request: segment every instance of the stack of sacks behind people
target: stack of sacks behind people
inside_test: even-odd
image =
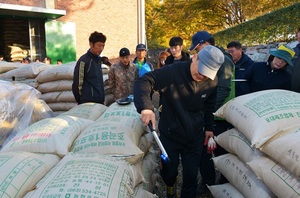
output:
[[[4,166],[0,166],[1,173],[6,173],[0,176],[0,183],[6,182],[7,178],[10,178],[5,189],[0,188],[0,193],[9,197],[86,197],[113,198],[117,197],[124,198],[128,197],[151,198],[157,197],[145,188],[150,188],[146,180],[147,175],[157,166],[151,156],[155,152],[151,152],[153,140],[149,136],[133,104],[123,106],[113,103],[110,107],[94,103],[86,103],[77,106],[55,117],[44,119],[31,125],[13,138],[3,147],[0,153],[0,157],[7,159]],[[21,176],[22,180],[17,181]],[[10,176],[14,172],[13,178]],[[22,178],[25,173],[26,177]]]
[[[54,112],[64,112],[69,110],[77,105],[76,101],[72,92],[73,73],[75,68],[76,62],[70,62],[65,64],[54,66],[43,71],[35,78],[39,84],[37,88],[42,94],[41,98],[45,101]]]
[[[1,89],[0,96],[0,150],[5,143],[7,141],[30,125],[38,121],[52,116],[52,112],[44,101],[39,99],[40,94],[37,90],[30,86],[22,83],[11,82],[0,80],[0,85]]]
[[[0,79],[10,81],[16,81],[20,83],[24,83],[36,88],[38,87],[38,84],[35,79],[38,75],[41,72],[53,66],[40,62],[32,62],[28,64],[22,63],[10,63],[3,61],[2,60],[0,65],[3,69],[4,68],[6,67],[1,65],[7,65],[6,68],[11,66],[14,67],[10,64],[14,64],[15,68],[12,69],[0,74]]]
[[[215,197],[228,197],[229,194],[232,197],[300,197],[300,168],[299,164],[300,150],[299,142],[300,134],[300,94],[295,92],[285,90],[273,89],[253,93],[237,97],[231,100],[217,110],[215,115],[225,119],[235,127],[225,132],[216,137],[216,142],[230,153],[213,158],[216,167],[227,179],[229,183],[220,185],[210,186],[209,188]]]
[[[41,99],[45,100],[45,101],[53,111],[58,113],[62,113],[69,110],[77,105],[77,103],[72,92],[72,87],[74,71],[75,66],[77,62],[70,62],[65,64],[54,66],[45,70],[38,75],[36,79],[39,84],[37,88],[42,94]],[[104,65],[102,66],[103,76],[103,80],[108,83],[108,67]],[[105,105],[109,105],[113,102],[113,98],[110,92],[107,92],[105,99]]]

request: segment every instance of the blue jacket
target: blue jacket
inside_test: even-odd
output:
[[[277,70],[272,69],[270,63],[268,62],[255,62],[250,68],[249,67],[245,73],[245,77],[247,81],[247,82],[243,84],[242,89],[243,94],[246,94],[258,91],[266,90],[271,89],[280,89],[291,90],[291,77],[290,73],[286,70],[286,67],[285,67],[281,69],[275,69]]]
[[[74,74],[72,87],[72,91],[75,98],[78,104],[89,102],[93,102],[103,104],[105,98],[103,81],[103,77],[101,65],[101,57],[93,54],[88,50],[86,54],[82,55],[77,62],[74,70]]]
[[[144,74],[150,71],[153,71],[154,69],[153,65],[149,62],[147,62],[146,58],[145,58],[141,68],[140,68],[137,63],[137,59],[136,57],[133,61],[133,63],[137,66],[139,73],[139,77],[143,76]]]

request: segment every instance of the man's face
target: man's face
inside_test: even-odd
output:
[[[136,55],[138,59],[144,59],[146,55],[146,50],[136,50]]]
[[[242,48],[238,49],[234,47],[229,47],[231,48],[227,48],[228,53],[231,54],[232,57],[234,62],[237,63],[235,62],[239,61],[242,56]]]
[[[105,46],[105,43],[99,42],[95,42],[97,43],[92,44],[94,43],[89,43],[90,45],[90,49],[91,53],[95,54],[93,55],[97,55],[99,56],[102,52]]]
[[[199,61],[197,58],[198,55],[196,54],[194,54],[192,60],[191,66],[190,67],[191,75],[194,81],[198,82],[203,81],[208,79],[209,78],[205,76],[200,73],[199,73],[198,69],[198,65]]]
[[[130,55],[126,56],[120,57],[120,62],[124,65],[129,65],[130,61]]]
[[[177,45],[175,46],[170,46],[170,49],[171,53],[175,59],[181,57],[181,53],[183,48],[183,46]]]

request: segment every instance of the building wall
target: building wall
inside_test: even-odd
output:
[[[137,45],[138,37],[137,32],[138,26],[138,18],[137,1],[129,0],[115,1],[107,0],[29,0],[0,0],[0,3],[4,3],[11,4],[31,6],[44,8],[49,5],[54,1],[55,9],[66,10],[67,15],[57,19],[57,21],[70,22],[75,22],[76,26],[76,57],[77,59],[88,50],[89,46],[88,38],[91,33],[95,31],[101,32],[107,36],[106,46],[102,54],[110,58],[114,58],[118,57],[118,52],[122,47],[126,47],[130,49],[131,53],[135,53],[135,46]]]

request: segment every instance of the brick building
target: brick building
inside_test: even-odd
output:
[[[0,0],[0,54],[4,54],[8,60],[13,47],[17,46],[23,49],[27,50],[28,56],[33,59],[37,58],[42,59],[46,56],[57,58],[65,59],[69,61],[77,59],[89,48],[88,38],[91,32],[98,31],[104,33],[107,37],[106,45],[102,55],[108,56],[110,58],[114,58],[118,56],[118,52],[121,47],[128,47],[133,54],[137,43],[145,43],[144,6],[144,0],[138,0],[134,1],[130,0],[117,1],[105,0],[32,0]]]

